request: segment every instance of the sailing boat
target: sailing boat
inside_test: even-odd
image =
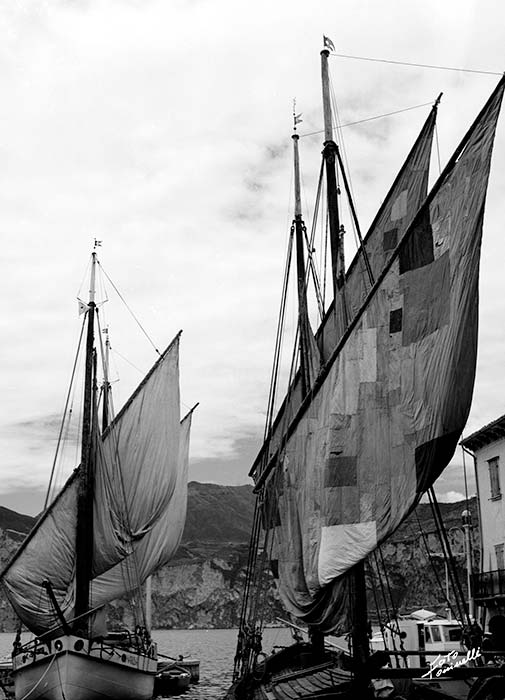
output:
[[[380,669],[369,654],[364,560],[394,532],[449,463],[467,419],[472,396],[476,364],[479,260],[485,200],[494,136],[505,84],[503,77],[429,193],[427,189],[430,152],[438,100],[365,237],[361,235],[339,147],[333,139],[328,67],[331,42],[327,38],[321,56],[325,136],[323,159],[326,182],[333,298],[314,334],[309,318],[307,296],[308,271],[312,268],[312,238],[305,252],[307,232],[301,213],[298,136],[294,133],[295,209],[289,245],[295,246],[298,299],[298,330],[293,371],[285,399],[274,418],[274,401],[283,313],[282,304],[264,443],[250,473],[254,480],[257,497],[231,697],[260,698],[370,697],[370,678],[400,675],[422,676],[426,669]],[[284,609],[308,627],[310,644],[297,644],[265,659],[261,649],[262,607],[269,576],[274,576]],[[338,199],[340,186],[346,191],[361,247],[346,271]],[[352,656],[351,662],[329,653],[323,641],[327,634],[350,635]]]
[[[157,664],[157,650],[146,627],[137,621],[134,631],[106,632],[104,605],[109,601],[139,592],[144,581],[174,555],[182,535],[186,515],[189,439],[192,411],[180,422],[179,377],[179,335],[172,341],[114,419],[110,419],[110,384],[105,364],[103,387],[103,425],[99,428],[97,362],[95,328],[99,326],[99,309],[95,299],[97,256],[92,252],[89,303],[79,302],[84,318],[82,335],[86,340],[81,462],[51,505],[46,509],[1,576],[2,585],[21,622],[37,636],[24,646],[16,639],[13,654],[13,671],[16,699],[83,700],[98,698],[149,700],[152,696]],[[142,621],[142,605],[137,610]]]

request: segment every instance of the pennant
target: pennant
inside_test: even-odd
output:
[[[324,47],[330,49],[330,51],[335,51],[335,47],[334,44],[330,38],[324,35],[323,36]]]
[[[294,124],[296,125],[302,122],[303,122],[302,115],[302,113],[299,114],[294,116]]]

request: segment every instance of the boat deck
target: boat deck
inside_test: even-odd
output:
[[[270,685],[270,700],[296,700],[300,698],[314,698],[327,696],[331,691],[332,697],[336,698],[341,694],[348,693],[351,676],[349,672],[335,668],[334,663],[330,662],[317,667],[284,675],[271,680]]]

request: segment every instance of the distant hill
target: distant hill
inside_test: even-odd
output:
[[[17,539],[16,535],[23,535],[29,532],[36,519],[30,516],[21,514],[5,507],[0,506],[0,529],[12,536],[15,539]]]
[[[186,523],[182,539],[183,544],[194,542],[223,543],[229,542],[244,543],[249,541],[254,509],[253,485],[229,486],[191,481],[188,485],[188,502]],[[430,532],[434,529],[430,505],[422,502],[392,536],[393,541],[411,539],[413,534],[419,532],[418,519],[424,531]],[[0,506],[0,529],[16,539],[16,533],[25,534],[31,529],[36,519],[30,516],[18,513],[8,508]],[[464,501],[453,503],[440,503],[440,508],[446,528],[461,525],[461,513],[466,508]],[[476,499],[472,497],[469,504],[473,519],[473,525],[477,526]]]
[[[248,542],[252,522],[254,506],[254,499],[251,486],[247,485],[239,486],[227,486],[209,483],[189,482],[188,487],[188,503],[186,524],[183,535],[183,543],[195,541],[216,542],[237,542],[241,543]],[[18,513],[8,508],[0,506],[0,529],[10,535],[13,539],[17,539],[16,534],[23,535],[29,532],[35,522],[36,518]]]
[[[248,542],[252,523],[254,507],[254,498],[251,485],[229,486],[207,483],[190,482],[188,486],[188,503],[186,523],[182,539],[183,543],[198,541],[213,542]]]

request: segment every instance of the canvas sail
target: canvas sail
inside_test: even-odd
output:
[[[181,468],[179,457],[180,414],[179,410],[179,337],[178,335],[135,392],[101,439],[95,439],[94,534],[92,571],[94,579],[110,570],[131,553],[134,546],[148,535],[168,510],[173,507],[180,513],[180,504],[174,498]],[[68,620],[72,620],[74,600],[75,548],[78,480],[74,474],[56,500],[43,516],[4,572],[1,580],[6,594],[22,622],[37,635],[46,632],[60,625],[53,605],[41,584],[49,580],[62,612]],[[182,534],[183,520],[176,525]]]
[[[138,579],[143,582],[152,573],[169,561],[175,553],[180,543],[186,518],[190,431],[192,412],[180,422],[179,449],[179,466],[174,490],[171,497],[171,504],[145,537],[140,539],[134,544],[132,554],[108,571],[93,580],[91,592],[91,607],[94,608],[136,589]]]
[[[413,146],[377,214],[364,240],[364,244],[374,280],[377,279],[422,203],[426,199],[433,136],[437,110],[434,106],[425,122]],[[257,472],[266,456],[266,450],[271,455],[277,450],[287,427],[295,415],[302,401],[301,384],[297,377],[277,415],[271,435],[260,452],[251,471],[251,475]],[[352,320],[364,301],[372,286],[367,273],[363,251],[360,248],[348,269],[344,293],[348,319]],[[316,340],[323,364],[330,358],[345,329],[337,327],[333,303],[316,334]]]
[[[278,572],[280,596],[287,610],[308,623],[317,624],[322,631],[344,631],[348,623],[344,601],[349,583],[346,574],[394,531],[451,459],[469,412],[475,372],[477,330],[479,261],[483,215],[494,134],[503,94],[503,78],[398,246],[330,360],[323,375],[285,433],[281,448],[273,455],[274,473],[267,487],[267,501],[274,525],[273,569]]]

